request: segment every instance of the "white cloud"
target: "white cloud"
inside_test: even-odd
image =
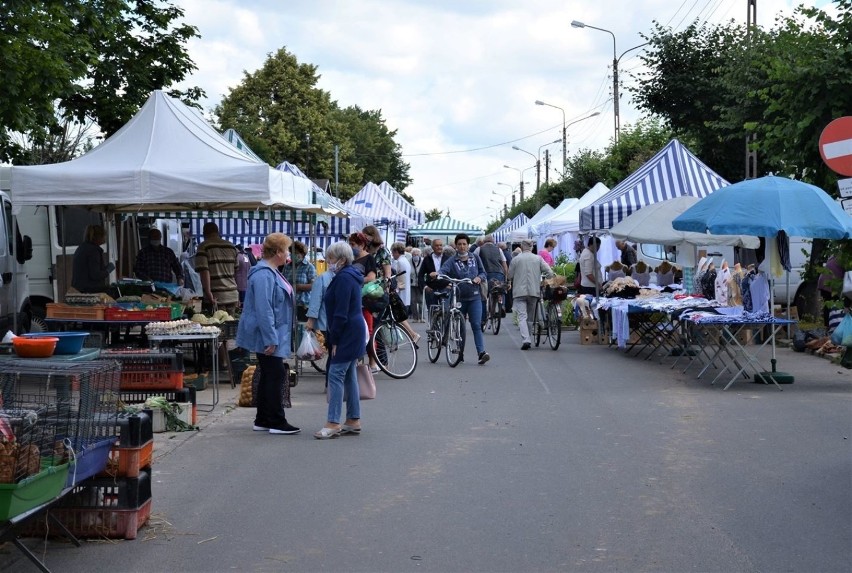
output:
[[[602,114],[569,127],[569,153],[581,147],[604,148],[613,134],[611,95],[612,37],[603,31],[571,28],[572,19],[613,30],[619,53],[643,42],[640,33],[650,33],[653,21],[680,29],[696,17],[745,22],[745,3],[740,0],[714,0],[686,3],[652,0],[582,2],[578,0],[465,0],[361,0],[352,3],[339,0],[256,0],[250,3],[233,0],[175,0],[186,12],[186,21],[199,27],[202,38],[188,46],[199,69],[185,84],[202,86],[208,93],[207,108],[212,108],[227,91],[263,64],[268,54],[284,47],[301,62],[318,66],[319,85],[343,106],[357,105],[365,109],[381,109],[411,165],[412,186],[407,189],[421,208],[449,208],[453,216],[483,225],[494,217],[493,190],[503,194],[509,189],[496,183],[518,184],[518,172],[502,167],[528,168],[534,158],[512,149],[512,142],[535,155],[541,146],[561,137],[562,113],[557,109],[533,105],[536,98],[564,108],[568,122],[598,111]],[[791,0],[761,0],[758,15],[760,25],[769,26],[780,9],[790,12]],[[638,119],[626,89],[621,88],[622,125]],[[633,51],[620,61],[623,84],[630,84],[630,71],[640,64]],[[561,145],[546,146],[560,162]],[[535,186],[535,169],[526,172],[525,180]],[[445,153],[476,148],[487,148],[469,153]]]

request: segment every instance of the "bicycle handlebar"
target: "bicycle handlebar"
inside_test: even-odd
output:
[[[445,280],[455,284],[473,284],[472,279],[468,278],[462,279],[455,279],[447,275],[438,274],[436,278],[440,280]]]

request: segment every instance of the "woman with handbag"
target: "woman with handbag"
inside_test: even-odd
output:
[[[370,242],[370,239],[360,232],[354,232],[349,237],[349,244],[352,250],[354,259],[352,265],[362,273],[363,279],[363,284],[371,283],[376,280],[378,269],[374,255],[369,252],[367,246]],[[368,334],[367,332],[368,339],[372,335],[373,327],[373,309],[368,305],[373,304],[374,299],[365,297],[362,301],[362,313],[367,326]],[[365,343],[364,353],[369,355],[370,366],[371,372],[376,373],[380,371],[377,365],[376,365],[372,356],[367,350],[367,346]],[[386,303],[387,295],[380,297],[378,301]],[[378,312],[383,309],[377,307],[374,311]]]
[[[353,255],[351,247],[346,242],[338,242],[330,245],[326,252],[327,268],[336,274],[328,287],[325,296],[326,318],[328,330],[327,342],[330,349],[327,365],[328,379],[328,404],[326,424],[313,435],[318,439],[327,439],[336,437],[341,434],[359,434],[361,430],[359,387],[357,373],[358,360],[364,355],[365,339],[365,327],[362,315],[361,292],[364,277],[359,270],[352,265]],[[341,418],[344,395],[346,400],[346,421],[341,425]]]
[[[285,383],[289,383],[287,367],[283,360],[291,353],[291,335],[295,311],[294,289],[277,269],[285,262],[292,240],[282,233],[271,233],[264,241],[261,261],[249,271],[247,288],[236,339],[237,346],[256,353],[260,375],[257,399],[257,412],[253,427],[254,431],[267,431],[271,434],[297,435],[301,429],[288,423],[282,402]]]

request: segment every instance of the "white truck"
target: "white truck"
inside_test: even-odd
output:
[[[16,324],[16,332],[45,329],[46,303],[62,301],[71,281],[72,258],[77,246],[82,242],[86,226],[90,224],[104,224],[102,215],[80,207],[65,206],[53,207],[26,207],[14,218],[21,235],[18,241],[20,247],[13,258],[10,252],[11,244],[12,215],[10,190],[11,176],[11,167],[3,164],[0,168],[0,196],[3,202],[3,223],[0,227],[0,262],[4,278],[0,298],[0,320],[9,325]],[[15,324],[9,317],[15,309],[21,315]],[[115,244],[113,231],[110,243]]]

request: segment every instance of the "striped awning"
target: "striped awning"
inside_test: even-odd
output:
[[[213,222],[217,224],[222,238],[235,244],[242,245],[262,244],[268,234],[274,232],[281,232],[296,240],[302,241],[310,246],[315,246],[325,249],[331,243],[345,239],[349,232],[346,219],[331,217],[326,221],[318,221],[313,225],[308,221],[259,220],[224,217],[225,218],[196,218],[189,221],[192,235],[200,240],[204,224],[208,222]]]
[[[529,222],[529,218],[523,213],[520,213],[507,223],[503,225],[492,233],[495,242],[507,241],[508,238],[511,232],[525,225]]]
[[[407,229],[413,224],[412,220],[394,205],[384,192],[380,190],[378,186],[371,182],[369,182],[343,205],[351,212],[360,215],[366,220],[377,226],[384,225],[390,225],[395,226],[399,229]]]
[[[425,220],[425,213],[417,208],[409,202],[386,181],[383,181],[378,187],[388,198],[395,207],[406,216],[415,224],[422,224]]]
[[[453,219],[450,217],[446,216],[439,219],[416,226],[409,229],[409,234],[413,236],[450,235],[458,233],[465,233],[475,237],[482,234],[482,229],[467,223]]]
[[[678,140],[673,139],[653,157],[601,198],[580,211],[580,231],[607,230],[634,212],[647,205],[676,197],[687,195],[702,198],[721,188],[730,184],[703,163]]]

